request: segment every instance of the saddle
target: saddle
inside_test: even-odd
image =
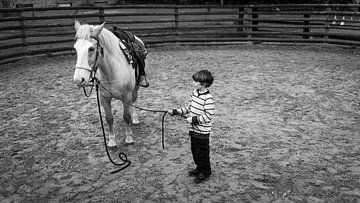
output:
[[[128,31],[125,31],[120,29],[115,26],[113,26],[113,30],[112,31],[122,42],[125,46],[126,47],[120,46],[120,47],[123,51],[129,63],[133,65],[133,67],[135,70],[137,80],[138,80],[140,75],[144,75],[145,73],[144,68],[145,70],[145,60],[147,55],[147,51],[144,45],[136,39],[134,34]]]

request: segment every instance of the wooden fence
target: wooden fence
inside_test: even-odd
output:
[[[360,46],[360,28],[359,5],[355,4],[348,5],[340,4],[336,5],[320,4],[293,5],[287,4],[285,5],[247,5],[225,6],[191,6],[169,5],[133,5],[86,7],[34,8],[0,9],[0,64],[10,62],[26,56],[46,54],[51,55],[58,52],[73,53],[74,35],[74,19],[91,24],[99,24],[106,21],[106,27],[112,29],[112,25],[130,31],[143,39],[148,46],[167,44],[204,44],[250,42],[258,43],[265,42],[310,43],[323,43]]]

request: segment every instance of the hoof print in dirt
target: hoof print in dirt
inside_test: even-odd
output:
[[[129,142],[127,143],[126,141],[124,145],[126,146],[131,145],[135,145],[135,142]]]
[[[108,146],[108,149],[112,151],[116,151],[118,149],[117,145],[113,145],[115,146]]]

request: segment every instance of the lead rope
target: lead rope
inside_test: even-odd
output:
[[[104,87],[96,77],[93,77],[92,82],[93,83],[89,94],[86,93],[85,87],[83,87],[85,96],[88,97],[90,96],[93,89],[94,83],[95,83],[97,99],[98,108],[101,126],[103,135],[106,152],[109,159],[113,165],[120,166],[124,166],[119,169],[111,172],[111,174],[113,174],[121,171],[125,169],[131,165],[131,161],[128,160],[126,154],[121,152],[118,155],[120,159],[124,163],[115,163],[112,159],[109,153],[106,138],[102,116],[99,97],[99,86],[100,86],[111,95],[115,98],[116,98],[111,92]],[[161,135],[162,141],[162,149],[166,148],[165,147],[164,139],[165,129],[164,122],[165,124],[165,117],[168,112],[164,110],[159,110],[147,109],[136,106],[132,104],[127,104],[129,105],[140,110],[157,113],[163,113],[162,120],[162,137]],[[197,126],[194,126],[192,123],[191,125],[193,129]],[[178,115],[184,118],[187,118],[183,115]]]
[[[112,159],[109,153],[106,139],[104,127],[102,117],[100,104],[99,97],[99,90],[98,92],[100,82],[96,77],[95,81],[96,85],[96,92],[97,98],[98,108],[102,130],[106,152],[109,159],[113,165],[120,166],[124,166],[119,169],[111,172],[111,174],[113,174],[121,171],[127,168],[131,163],[132,162],[128,160],[126,154],[121,152],[118,155],[121,161],[122,159],[123,163],[115,163]]]
[[[165,121],[165,117],[168,112],[164,110],[160,110],[148,109],[140,107],[137,106],[129,103],[123,102],[126,103],[128,105],[138,109],[139,110],[141,110],[156,113],[163,113],[162,120],[162,149],[164,149],[164,141],[165,127],[164,125]],[[97,82],[96,84],[99,85],[113,97],[116,98],[112,93],[103,86],[97,78],[96,79],[94,78]],[[97,88],[98,90],[98,85]]]
[[[140,110],[151,112],[158,113],[163,113],[162,120],[162,149],[164,149],[164,141],[165,127],[164,125],[165,121],[165,117],[168,112],[164,110],[159,110],[149,109],[143,108],[129,103],[123,102],[131,106]],[[95,79],[99,85],[113,97],[116,98],[113,94],[102,85],[98,79],[94,77],[94,81]],[[199,131],[201,130],[196,126],[193,124],[191,124],[193,130],[193,132],[195,128],[196,129]],[[182,114],[181,115],[177,115],[185,119],[188,118]]]

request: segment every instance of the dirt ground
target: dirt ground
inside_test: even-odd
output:
[[[110,163],[105,151],[96,104],[95,93],[87,99],[72,81],[76,57],[70,56],[42,57],[27,59],[12,64],[2,65],[0,69],[1,97],[0,156],[0,202],[211,202],[228,202],[319,203],[326,202],[341,203],[345,202],[360,203],[360,50],[346,47],[326,46],[250,45],[244,44],[231,46],[181,47],[151,48],[147,63],[148,79],[152,85],[147,89],[141,89],[137,105],[147,108],[165,110],[186,104],[191,90],[191,73],[201,69],[209,69],[215,75],[215,82],[210,89],[215,99],[216,109],[211,140],[211,161],[213,174],[207,182],[195,185],[193,178],[187,177],[187,171],[194,167],[190,151],[190,146],[186,125],[182,118],[167,116],[165,123],[165,150],[161,146],[161,118],[162,114],[140,111],[141,124],[134,126],[135,145],[125,146],[121,103],[116,100],[114,109],[118,148],[111,151],[111,156],[119,163],[117,153],[125,152],[132,164],[122,172],[110,174],[116,167]]]

